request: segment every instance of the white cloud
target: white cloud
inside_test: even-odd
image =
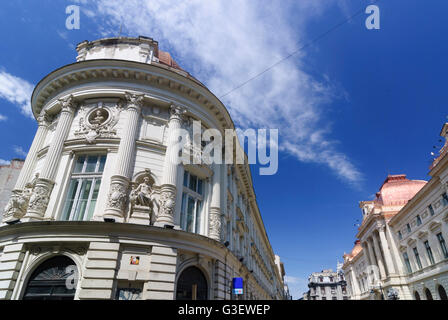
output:
[[[5,116],[1,114],[0,115],[0,121],[6,121],[8,118]]]
[[[13,146],[14,150],[15,153],[21,156],[25,157],[27,156],[27,152],[25,151],[24,150],[22,147],[18,146],[14,145],[16,146]]]
[[[290,293],[293,297],[293,299],[297,299],[303,297],[303,293],[307,292],[308,291],[308,287],[307,286],[308,282],[307,279],[299,278],[301,277],[289,276],[285,276],[284,281],[285,279],[285,282],[288,286]]]
[[[10,163],[11,162],[3,159],[0,159],[0,165],[9,165]]]
[[[219,97],[304,45],[302,30],[309,19],[321,14],[330,3],[340,5],[342,0],[326,1],[321,0],[283,1],[261,5],[257,2],[236,0],[208,1],[194,0],[186,2],[148,0],[144,1],[96,0],[89,3],[88,10],[95,12],[98,25],[98,33],[104,36],[116,35],[122,21],[125,30],[134,35],[146,35],[158,40],[162,50],[174,51],[177,62],[204,83]],[[279,128],[281,150],[295,156],[298,160],[326,165],[340,178],[352,184],[358,184],[362,177],[359,171],[347,156],[336,149],[337,142],[330,139],[331,130],[324,122],[327,104],[345,93],[323,74],[320,81],[306,73],[304,66],[304,53],[300,52],[222,99],[236,123],[244,128]]]
[[[5,99],[19,107],[22,113],[27,116],[33,118],[33,115],[31,109],[31,97],[34,86],[25,80],[18,77],[12,75],[0,69],[0,98]]]

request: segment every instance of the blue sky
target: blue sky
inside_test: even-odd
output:
[[[290,288],[297,299],[306,289],[306,279],[311,272],[334,267],[344,252],[351,250],[356,232],[355,221],[361,217],[358,201],[371,199],[388,174],[406,173],[410,179],[426,179],[433,145],[438,145],[439,131],[448,114],[446,107],[448,92],[445,79],[448,69],[445,12],[448,8],[446,1],[385,0],[377,2],[381,13],[381,30],[367,30],[364,25],[367,14],[361,14],[243,87],[222,98],[237,124],[244,128],[279,128],[280,139],[279,172],[272,176],[260,176],[253,169],[253,178],[259,206],[274,250],[284,260]],[[237,1],[191,1],[180,3],[173,1],[119,1],[115,0],[31,1],[20,0],[2,3],[0,9],[0,135],[4,137],[0,143],[0,163],[26,155],[36,129],[36,124],[29,114],[29,96],[35,83],[54,69],[75,61],[75,46],[79,42],[117,34],[123,22],[123,35],[135,36],[144,35],[159,41],[160,48],[170,52],[178,63],[204,83],[219,97],[288,54],[308,43],[371,2],[367,0]],[[67,30],[65,7],[71,4],[81,5],[81,30]]]

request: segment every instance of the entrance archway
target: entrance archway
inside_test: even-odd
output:
[[[415,300],[421,300],[419,293],[416,291],[415,290],[414,297],[415,295]]]
[[[426,300],[433,300],[432,294],[431,293],[429,289],[427,287],[425,290]]]
[[[438,286],[438,291],[440,299],[441,300],[448,300],[447,294],[443,286],[441,285]]]
[[[67,283],[74,283],[68,279],[71,276],[77,276],[75,271],[76,270],[76,264],[69,258],[65,256],[56,256],[58,257],[51,258],[45,261],[34,271],[29,279],[22,300],[73,300],[75,295],[76,288],[72,288]],[[70,268],[66,267],[73,266]]]
[[[208,286],[207,281],[203,273],[199,268],[195,267],[187,267],[181,274],[178,279],[177,283],[176,296],[176,300],[208,300]]]

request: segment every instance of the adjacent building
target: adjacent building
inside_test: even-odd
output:
[[[145,37],[134,38],[120,37],[81,42],[77,47],[77,61],[52,72],[39,82],[33,93],[31,103],[38,127],[34,140],[3,215],[3,224],[0,228],[0,299],[281,299],[285,297],[283,264],[276,258],[266,233],[253,188],[251,173],[248,164],[222,164],[187,161],[179,163],[173,160],[179,154],[177,133],[181,128],[188,132],[181,151],[189,160],[201,158],[207,145],[195,143],[194,122],[200,121],[199,133],[211,128],[224,135],[224,129],[234,129],[233,121],[222,102],[201,83],[178,65],[167,52],[160,50],[156,41]],[[243,295],[232,295],[232,278],[243,278]],[[241,148],[236,139],[234,151]]]
[[[349,300],[349,294],[347,290],[347,285],[343,271],[338,267],[338,270],[335,272],[331,269],[322,270],[321,272],[315,272],[310,275],[308,279],[308,283],[309,291],[304,294],[304,300]]]
[[[25,160],[19,159],[12,159],[9,164],[5,165],[0,165],[0,219],[2,218],[3,210],[6,206],[10,198],[12,191],[14,188],[16,181],[23,166]]]
[[[442,127],[441,136],[445,138],[445,144],[431,166],[429,174],[431,178],[428,182],[419,180],[408,180],[405,175],[389,175],[386,179],[373,201],[364,201],[360,203],[363,215],[363,220],[358,233],[354,248],[350,253],[344,255],[344,269],[352,299],[385,299],[446,300],[448,287],[448,252],[446,242],[448,235],[448,160],[446,156],[448,148],[448,123]]]

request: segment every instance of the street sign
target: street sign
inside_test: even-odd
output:
[[[233,290],[233,294],[240,295],[244,294],[243,293],[243,278],[233,278],[232,283]]]

